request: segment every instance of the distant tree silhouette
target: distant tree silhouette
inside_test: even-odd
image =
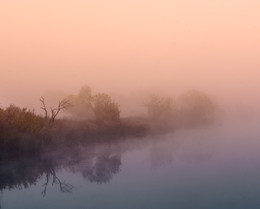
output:
[[[96,94],[93,98],[93,110],[96,117],[96,120],[100,122],[105,121],[119,121],[120,117],[120,113],[119,106],[116,102],[113,102],[110,96],[106,94],[102,93],[98,93],[100,94]]]
[[[104,93],[98,93],[93,95],[92,92],[91,88],[88,86],[83,86],[80,91],[79,94],[75,95],[71,95],[68,97],[68,101],[72,104],[72,107],[67,110],[71,115],[78,119],[91,119],[95,118],[97,122],[110,121],[118,121],[120,117],[120,113],[119,106],[116,102],[112,101],[111,97],[108,95]]]
[[[168,97],[164,97],[156,95],[152,95],[145,104],[147,111],[148,117],[151,123],[159,128],[166,128],[166,129],[173,125],[173,122],[175,119],[177,111],[177,108],[175,104],[172,99],[173,98]]]
[[[71,95],[67,97],[68,101],[73,105],[71,107],[67,109],[67,111],[70,115],[76,119],[84,120],[85,119],[92,119],[94,118],[94,114],[92,106],[93,99],[92,92],[91,88],[89,86],[85,85],[80,90],[79,94],[75,95]]]
[[[210,97],[206,94],[202,92],[196,90],[192,90],[187,92],[180,97],[181,107],[181,111],[186,123],[195,124],[193,125],[207,124],[213,122],[215,116],[216,110],[216,105]]]
[[[168,97],[164,97],[156,95],[152,95],[145,104],[146,108],[147,106],[148,117],[154,120],[162,119],[166,119],[171,116],[171,115],[173,111],[173,103],[172,98]]]

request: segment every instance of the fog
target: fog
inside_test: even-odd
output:
[[[175,97],[190,89],[198,89],[205,92],[221,104],[230,108],[239,109],[245,107],[256,109],[260,103],[258,92],[259,87],[260,47],[259,36],[260,32],[259,15],[260,2],[256,0],[235,0],[219,1],[194,0],[177,1],[165,0],[161,1],[155,0],[94,1],[42,0],[36,1],[28,0],[20,1],[0,1],[0,106],[6,106],[11,103],[32,108],[39,109],[39,97],[50,94],[49,98],[53,97],[77,93],[82,86],[87,84],[96,92],[102,92],[109,93],[121,106],[122,114],[140,114],[143,98],[147,95],[155,92]]]
[[[57,150],[50,150],[39,158],[20,158],[16,160],[8,160],[1,162],[0,171],[1,176],[0,183],[1,196],[0,201],[2,208],[28,208],[42,207],[57,208],[71,208],[77,205],[92,208],[96,207],[101,208],[112,208],[124,206],[128,208],[167,208],[198,208],[217,208],[221,206],[228,209],[239,208],[256,208],[259,204],[259,126],[251,123],[244,124],[232,123],[206,129],[180,130],[174,133],[142,137],[116,140],[104,143],[100,142],[87,146],[72,146]],[[17,201],[12,201],[15,197]]]

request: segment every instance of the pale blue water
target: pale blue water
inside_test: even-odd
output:
[[[64,157],[62,154],[58,155],[57,165],[53,166],[58,180],[52,184],[53,177],[50,173],[45,195],[43,194],[46,177],[44,171],[34,185],[30,185],[26,188],[4,189],[1,195],[1,203],[2,209],[31,209],[42,208],[55,209],[59,208],[98,209],[179,209],[256,209],[260,208],[260,130],[258,125],[254,124],[235,126],[221,126],[209,129],[177,131],[173,134],[169,134],[125,140],[119,143],[107,144],[82,149],[75,157]],[[23,168],[18,171],[23,172]]]

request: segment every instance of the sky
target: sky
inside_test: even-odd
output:
[[[145,92],[166,92],[170,94],[177,95],[190,89],[198,89],[207,93],[224,103],[243,105],[249,104],[256,107],[260,104],[259,90],[260,64],[260,0],[254,0],[109,0],[4,0],[0,0],[0,105],[4,106],[11,103],[32,108],[38,108],[40,96],[52,92],[63,94],[77,93],[81,86],[88,84],[95,92],[106,92],[116,95],[133,95]]]

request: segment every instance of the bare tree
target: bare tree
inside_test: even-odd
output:
[[[51,122],[55,122],[54,121],[56,117],[62,109],[63,110],[64,110],[71,106],[70,102],[66,99],[62,99],[64,100],[60,101],[57,108],[54,108],[50,107],[51,111]]]
[[[71,107],[71,104],[69,100],[66,99],[62,99],[64,100],[59,101],[58,106],[57,108],[50,107],[51,113],[51,115],[50,122],[54,122],[55,119],[61,110],[64,110],[68,108],[69,107]],[[40,108],[44,110],[45,114],[45,118],[47,121],[48,117],[48,111],[45,104],[45,99],[42,97],[41,96],[40,100],[43,106]]]
[[[43,106],[40,108],[44,110],[45,114],[45,119],[49,118],[48,117],[48,112],[45,104],[45,100],[43,96],[42,98],[41,96],[40,101],[41,102]]]

